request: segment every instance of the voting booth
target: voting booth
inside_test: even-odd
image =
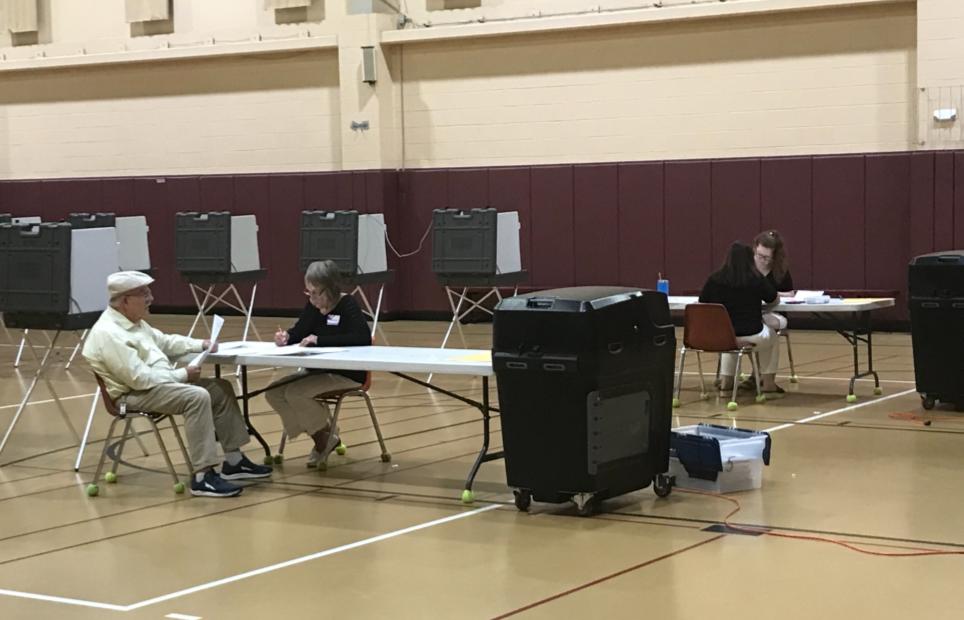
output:
[[[465,210],[453,209],[433,210],[432,233],[432,269],[439,282],[444,288],[453,316],[440,347],[445,348],[453,328],[457,326],[464,348],[466,344],[460,321],[472,311],[477,309],[491,316],[494,312],[482,304],[492,296],[498,302],[502,300],[501,287],[512,287],[514,296],[527,275],[522,269],[519,237],[521,229],[518,212],[499,212],[493,208]],[[483,289],[479,299],[470,299],[469,292],[473,289]]]
[[[316,261],[331,260],[335,262],[353,295],[357,295],[362,303],[362,310],[373,320],[372,333],[373,340],[377,332],[385,344],[390,344],[378,325],[385,284],[393,280],[394,272],[388,269],[385,236],[384,214],[361,214],[355,211],[302,211],[301,217],[299,266],[305,272],[309,264]],[[373,310],[362,285],[378,285],[377,304]]]
[[[258,284],[266,275],[266,270],[261,268],[258,245],[258,226],[254,215],[233,215],[228,212],[177,212],[176,216],[175,237],[175,267],[188,284],[199,311],[187,335],[192,335],[200,320],[209,328],[206,316],[219,302],[240,312],[246,317],[242,339],[246,341],[249,329],[253,329],[256,336],[261,339],[250,319]],[[240,283],[252,283],[252,290],[249,302],[245,303],[236,286]]]
[[[106,282],[108,275],[117,271],[118,259],[114,227],[75,228],[68,222],[54,223],[0,223],[0,310],[3,314],[5,326],[12,328],[50,330],[55,333],[40,356],[25,336],[21,346],[26,345],[38,360],[38,368],[0,444],[1,453],[39,380],[46,379],[45,374],[60,336],[65,331],[85,331],[93,325],[108,305]],[[55,396],[55,401],[69,428],[80,439]]]

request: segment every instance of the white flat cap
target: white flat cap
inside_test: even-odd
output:
[[[109,275],[107,279],[107,285],[109,296],[112,299],[128,291],[151,284],[155,279],[139,271],[121,271]]]

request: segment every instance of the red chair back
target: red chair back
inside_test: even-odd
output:
[[[94,376],[97,382],[104,405],[109,414],[116,417],[120,415],[119,411],[113,399],[109,396],[109,392],[101,376],[94,372]]]
[[[684,312],[684,346],[687,348],[713,352],[721,352],[739,350],[740,346],[737,341],[733,326],[726,308],[720,304],[697,303],[686,305]]]

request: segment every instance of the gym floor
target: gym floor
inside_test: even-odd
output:
[[[579,517],[573,504],[534,504],[528,514],[516,510],[501,460],[483,465],[475,486],[476,502],[465,507],[458,497],[480,443],[482,427],[477,410],[387,374],[375,373],[371,393],[393,460],[384,464],[363,402],[349,401],[340,421],[348,454],[332,455],[325,473],[304,468],[309,446],[304,436],[290,443],[271,481],[250,485],[240,498],[214,499],[176,495],[151,435],[142,435],[149,455],[128,444],[124,459],[143,469],[121,466],[117,484],[101,484],[99,497],[86,496],[110,418],[100,406],[79,474],[73,470],[78,444],[52,399],[52,387],[72,424],[82,431],[96,386],[83,360],[63,368],[70,348],[57,350],[48,385],[41,383],[0,457],[0,617],[5,619],[354,617],[433,618],[719,618],[961,618],[964,612],[958,591],[964,560],[964,468],[960,467],[964,414],[944,407],[925,412],[915,391],[910,335],[877,333],[873,342],[884,394],[874,397],[872,383],[860,382],[856,404],[844,401],[851,368],[851,347],[834,332],[796,331],[792,334],[798,384],[781,377],[787,397],[760,405],[745,395],[735,413],[726,411],[726,399],[700,400],[696,374],[685,375],[681,408],[674,410],[673,427],[705,422],[772,431],[772,459],[760,489],[716,496],[676,490],[662,500],[649,488],[603,502],[596,517]],[[14,369],[17,334],[0,334],[0,429],[6,429],[37,365],[29,356]],[[401,321],[382,324],[393,345],[438,346],[445,324]],[[254,422],[274,448],[281,439],[279,420],[259,397],[252,401]],[[435,376],[441,386],[479,399],[482,381],[474,377]],[[164,331],[185,333],[190,317],[161,315],[150,320]],[[490,348],[491,326],[467,325],[469,347]],[[267,384],[277,373],[269,368],[249,374],[254,388]],[[224,341],[240,337],[240,319],[228,319]],[[278,319],[258,318],[260,333],[271,334]],[[767,533],[717,529],[722,522]],[[185,471],[175,443],[168,441],[175,463]],[[246,450],[259,459],[263,454],[254,442]],[[496,417],[493,443],[502,445]]]

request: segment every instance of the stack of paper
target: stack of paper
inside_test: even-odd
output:
[[[824,291],[797,290],[793,298],[793,301],[798,303],[819,304],[824,304],[829,303],[830,297],[824,294]]]

